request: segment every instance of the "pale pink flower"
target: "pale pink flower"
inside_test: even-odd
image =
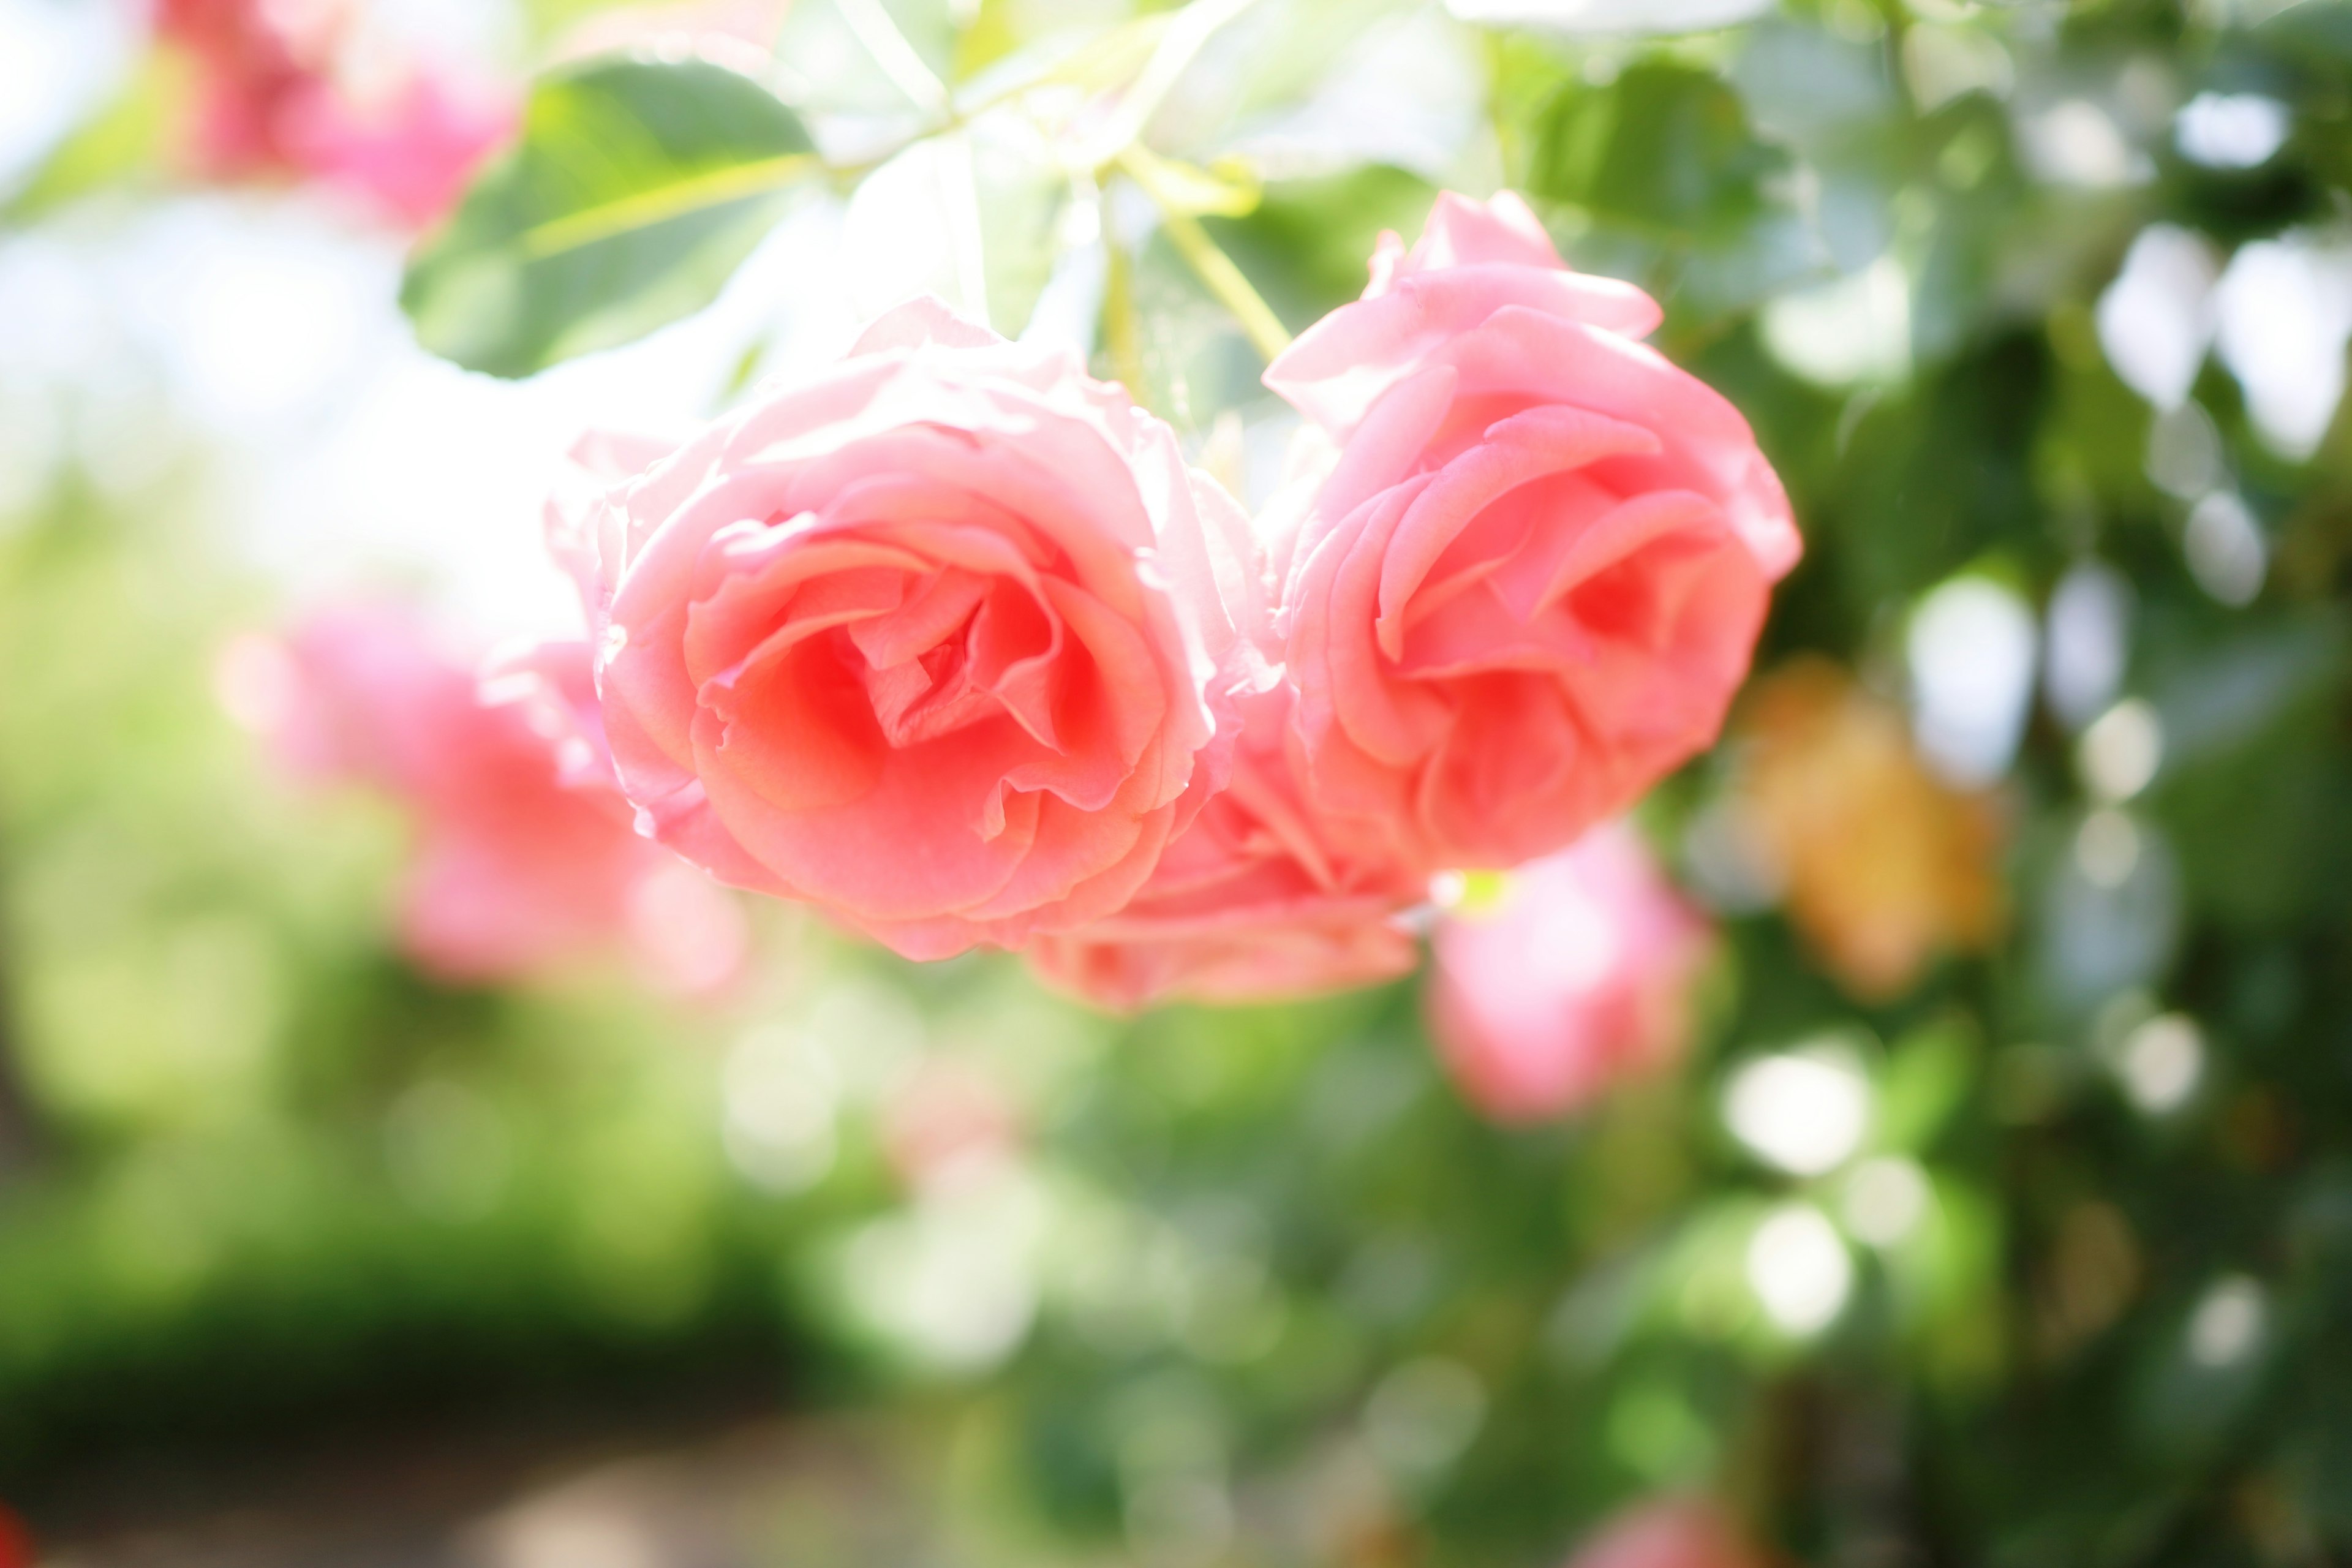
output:
[[[709,879],[634,831],[604,751],[584,645],[551,643],[496,661],[484,670],[440,647],[414,616],[394,609],[356,606],[317,616],[279,645],[242,641],[226,653],[216,674],[225,701],[239,721],[271,732],[285,761],[308,777],[365,783],[399,800],[414,819],[415,840],[398,920],[402,946],[422,968],[446,980],[480,983],[523,975],[618,946],[631,950],[660,978],[683,989],[709,989],[733,975],[748,941],[740,910]]]
[[[1266,384],[1305,413],[1334,451],[1328,474],[1288,546],[1281,617],[1309,783],[1318,807],[1392,838],[1399,854],[1426,868],[1507,866],[1567,845],[1712,741],[1747,668],[1774,582],[1801,552],[1784,491],[1739,414],[1709,388],[1638,342],[1661,318],[1653,300],[1630,285],[1569,271],[1524,203],[1507,194],[1486,205],[1444,195],[1412,250],[1384,236],[1366,295],[1312,327],[1266,371]]]
[[[1062,352],[1010,343],[930,300],[913,301],[877,321],[843,363],[800,381],[773,384],[634,479],[561,500],[551,520],[555,552],[585,584],[607,730],[624,788],[662,841],[735,885],[808,901],[912,957],[936,957],[1085,924],[1123,909],[1230,770],[1233,695],[1263,685],[1255,543],[1235,503],[1181,461],[1171,431]]]
[[[1655,1072],[1680,1058],[1690,1031],[1690,987],[1710,943],[1706,925],[1664,879],[1637,835],[1621,824],[1597,829],[1571,848],[1511,872],[1492,902],[1457,911],[1442,920],[1433,936],[1434,972],[1427,995],[1429,1022],[1444,1059],[1468,1099],[1498,1121],[1533,1121],[1575,1110],[1622,1079]]]
[[[1767,1558],[1741,1535],[1716,1506],[1698,1499],[1666,1498],[1638,1504],[1604,1526],[1570,1558],[1567,1568],[1767,1568]]]
[[[476,170],[488,155],[509,140],[518,127],[519,107],[505,92],[456,77],[418,72],[380,96],[362,96],[322,87],[288,105],[285,142],[292,166],[302,174],[353,194],[388,219],[411,228],[427,227],[456,206]]]

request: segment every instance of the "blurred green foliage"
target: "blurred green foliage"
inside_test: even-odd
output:
[[[1575,265],[1639,280],[1668,309],[1659,342],[1745,411],[1795,497],[1809,553],[1780,595],[1759,665],[1821,653],[1899,700],[1924,605],[1958,577],[1999,585],[2042,627],[2041,688],[1995,782],[2012,921],[1992,952],[1940,962],[1892,1000],[1857,1002],[1772,901],[1709,884],[1707,828],[1740,763],[1735,745],[1661,790],[1643,821],[1719,904],[1726,940],[1689,1067],[1554,1129],[1498,1131],[1465,1110],[1432,1059],[1412,986],[1292,1008],[1097,1019],[988,960],[911,971],[778,916],[758,984],[697,1010],[592,975],[501,994],[437,991],[390,956],[384,911],[401,828],[368,803],[292,795],[215,710],[204,673],[222,637],[265,608],[197,529],[71,478],[0,530],[0,948],[15,1169],[0,1194],[0,1489],[26,1503],[128,1448],[216,1442],[417,1402],[458,1419],[502,1397],[734,1380],[778,1401],[898,1400],[953,1447],[961,1561],[1536,1565],[1632,1497],[1708,1488],[1795,1560],[2003,1565],[2326,1563],[2352,1554],[2352,416],[2303,454],[2265,434],[2236,376],[2209,360],[2168,411],[2119,377],[2101,302],[2149,225],[2176,225],[2214,259],[2285,236],[2352,255],[2352,10],[2328,0],[2089,0],[2074,5],[1796,0],[1738,30],[1656,40],[1463,29],[1486,122],[1453,170],[1375,159],[1268,177],[1253,208],[1203,224],[1293,331],[1358,292],[1376,234],[1413,229],[1440,182],[1526,190]],[[761,228],[733,207],[705,247],[651,250],[560,299],[492,255],[562,203],[512,216],[535,152],[491,174],[412,276],[426,342],[506,374],[644,329],[707,298]],[[1113,194],[1100,367],[1208,444],[1222,409],[1264,415],[1255,360],[1213,295]],[[1266,0],[1202,108],[1178,96],[1153,144],[1208,170],[1328,63],[1327,42],[1434,11]],[[1823,1164],[1775,1164],[1726,1110],[1759,1062],[1802,1058],[1859,1096],[1861,1122]],[[1052,43],[1054,19],[990,0],[976,10],[893,5],[936,70],[1005,71]],[[971,1168],[929,1174],[902,1152],[926,1071],[946,1063],[987,1087],[1007,1127]],[[990,205],[988,298],[1002,316],[1035,302],[1073,195],[1031,178],[1019,207]],[[2181,110],[2201,93],[2260,96],[2285,115],[2278,147],[2241,167],[2183,154]],[[2063,695],[2074,603],[2117,602],[2116,668],[2083,706]],[[439,331],[438,279],[471,246],[529,305]],[[2162,739],[2147,779],[2116,787],[2095,729],[2136,700]],[[2242,594],[2211,555],[2213,496],[2242,504],[2261,570]],[[716,67],[645,65],[562,79],[679,88]],[[768,133],[688,173],[799,147],[780,107]]]

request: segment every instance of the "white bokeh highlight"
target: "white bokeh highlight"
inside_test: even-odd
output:
[[[2233,258],[2215,290],[2220,357],[2244,386],[2249,413],[2264,441],[2283,457],[2300,461],[2315,453],[2346,390],[2346,348],[2352,340],[2352,241],[2343,235],[2300,232],[2245,245]]]
[[[121,82],[132,62],[140,39],[131,6],[89,0],[72,5],[55,0],[0,0],[0,195],[31,176],[44,157]]]
[[[1911,281],[1900,261],[1885,255],[1857,272],[1812,288],[1780,295],[1766,303],[1760,321],[1767,351],[1790,372],[1819,385],[1834,388],[1868,384],[1896,384],[1907,378],[1912,366]]]
[[[2206,1054],[2203,1034],[2194,1020],[2180,1013],[2157,1015],[2136,1026],[2124,1039],[2116,1053],[2115,1070],[2127,1099],[2143,1113],[2153,1117],[2167,1115],[2186,1106],[2204,1079]]]
[[[2022,733],[2032,706],[2038,644],[2035,616],[2019,594],[1985,577],[1963,576],[1938,586],[1926,596],[1913,615],[1906,640],[1915,734],[1925,758],[1947,779],[1966,788],[1988,784],[2006,773]]]
[[[1800,1338],[1816,1334],[1834,1321],[1846,1303],[1853,1283],[1853,1261],[1835,1228],[1816,1206],[1795,1203],[1777,1210],[1765,1218],[1753,1234],[1745,1257],[1747,1280],[1768,1318],[1784,1332]]]
[[[2055,587],[2046,611],[2046,655],[2042,682],[2054,714],[2070,728],[2079,728],[2105,710],[2120,690],[2126,671],[2135,601],[2129,580],[2107,563],[2092,559],[2070,568]]]
[[[1773,9],[1773,0],[1445,0],[1448,10],[1464,20],[1493,24],[1517,24],[1577,34],[1659,34],[1708,30],[1748,20]]]
[[[2284,143],[2292,129],[2292,116],[2285,103],[2254,92],[2226,94],[2208,91],[2198,95],[2178,111],[2174,124],[2175,145],[2185,158],[2207,167],[2227,170],[2251,169],[2268,162]]]
[[[2172,225],[2154,224],[2140,232],[2126,253],[2120,271],[2097,302],[2095,320],[2102,349],[2120,379],[2158,409],[2175,409],[2187,399],[2211,343],[2216,327],[2214,290],[2221,273],[2210,246],[2199,237]]]
[[[1868,1129],[1872,1106],[1870,1085],[1849,1051],[1836,1045],[1764,1057],[1741,1066],[1730,1078],[1724,1102],[1725,1121],[1736,1138],[1767,1163],[1791,1174],[1813,1176],[1836,1169],[1857,1151]]]

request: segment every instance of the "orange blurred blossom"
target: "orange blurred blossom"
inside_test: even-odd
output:
[[[1864,689],[1848,672],[1823,658],[1803,658],[1784,665],[1753,688],[1736,723],[1738,769],[1730,805],[1740,838],[1783,889],[1788,916],[1836,980],[1858,1000],[1889,1000],[1909,990],[1930,962],[1943,952],[1982,950],[1999,936],[2007,913],[1997,865],[2003,832],[2001,815],[1991,796],[1958,792],[1932,774],[1917,754],[1901,710]]]

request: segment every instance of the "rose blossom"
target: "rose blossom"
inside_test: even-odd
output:
[[[1571,848],[1512,872],[1497,903],[1446,917],[1433,935],[1435,970],[1427,997],[1431,1026],[1444,1059],[1467,1096],[1496,1120],[1517,1122],[1556,1116],[1585,1104],[1619,1079],[1660,1069],[1681,1056],[1689,1033],[1688,989],[1708,946],[1707,927],[1664,879],[1637,835],[1620,823],[1595,830]]]
[[[360,13],[344,0],[159,0],[155,31],[186,56],[193,68],[194,112],[185,144],[197,173],[226,180],[292,174],[352,193],[383,216],[408,227],[424,227],[454,205],[473,171],[514,129],[518,112],[509,92],[402,56],[387,43],[369,38],[373,79],[362,89],[346,79],[341,61],[359,51],[352,39]]]
[[[1332,466],[1288,550],[1282,617],[1310,783],[1318,805],[1394,838],[1402,854],[1428,868],[1508,865],[1563,847],[1712,741],[1748,665],[1773,583],[1801,552],[1783,490],[1740,416],[1720,396],[1636,341],[1661,320],[1655,303],[1630,285],[1568,271],[1525,204],[1507,193],[1486,205],[1443,195],[1412,250],[1384,235],[1364,298],[1327,316],[1275,362],[1265,378],[1336,447]]]
[[[231,647],[219,668],[224,698],[239,719],[272,731],[288,763],[307,775],[365,782],[397,797],[415,817],[417,839],[399,915],[401,945],[422,968],[446,980],[471,982],[515,977],[625,941],[667,981],[695,990],[731,975],[746,945],[740,913],[720,889],[667,851],[635,835],[604,750],[584,644],[551,643],[497,662],[480,678],[470,664],[444,653],[409,615],[383,608],[350,608],[315,616],[281,645],[248,642]]]
[[[1213,707],[1265,681],[1246,606],[1262,599],[1247,521],[1223,490],[1182,464],[1171,432],[1063,352],[1013,344],[923,299],[883,317],[839,364],[797,383],[774,384],[636,478],[551,514],[554,548],[587,585],[605,721],[624,787],[660,839],[733,884],[810,901],[912,957],[936,957],[1082,924],[1124,907],[1229,767],[1233,733]]]
[[[1568,1568],[1764,1568],[1765,1557],[1745,1540],[1714,1505],[1697,1499],[1666,1498],[1638,1504],[1606,1525],[1571,1557]]]
[[[288,164],[279,124],[283,106],[310,90],[315,77],[305,58],[331,51],[340,17],[324,5],[268,8],[255,0],[159,0],[154,16],[155,33],[184,52],[194,68],[194,112],[185,150],[201,173],[216,178],[248,175]]]
[[[410,228],[425,228],[457,205],[474,173],[487,156],[512,134],[518,119],[514,105],[500,93],[457,79],[419,72],[378,97],[335,90],[315,90],[288,108],[287,142],[295,169],[359,195],[383,216]]]
[[[1395,918],[1401,910],[1425,898],[1426,880],[1391,861],[1366,858],[1329,840],[1307,804],[1286,744],[1291,693],[1279,686],[1247,699],[1234,779],[1170,849],[1133,902],[1118,913],[1068,935],[1039,938],[1025,950],[1034,967],[1050,982],[1111,1008],[1130,1009],[1174,995],[1212,1002],[1258,1001],[1370,984],[1405,974],[1419,960],[1418,943]]]

